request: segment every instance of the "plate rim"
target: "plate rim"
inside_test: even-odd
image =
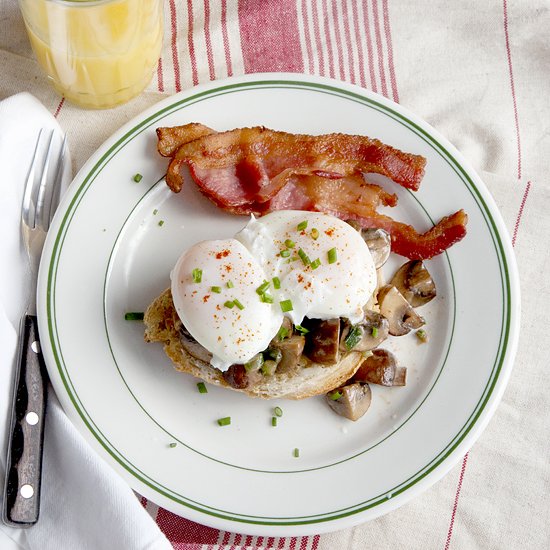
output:
[[[494,242],[501,271],[504,264],[506,298],[503,303],[508,312],[504,341],[500,338],[502,350],[496,354],[497,371],[488,392],[483,392],[480,398],[484,403],[480,408],[478,404],[460,431],[452,437],[452,448],[447,447],[419,471],[427,470],[420,477],[397,492],[396,497],[406,492],[406,502],[422,490],[424,485],[432,485],[459,461],[463,449],[471,447],[493,415],[508,381],[517,347],[519,319],[519,284],[514,254],[499,211],[482,180],[450,142],[419,117],[388,99],[354,85],[326,78],[284,73],[260,73],[211,82],[164,99],[139,114],[117,131],[96,150],[74,178],[79,184],[63,204],[64,217],[55,225],[55,231],[49,234],[43,257],[48,259],[47,277],[41,265],[39,293],[40,311],[44,311],[42,297],[46,287],[48,296],[46,314],[38,316],[41,330],[45,335],[44,324],[53,350],[49,301],[49,292],[57,242],[70,212],[74,213],[75,202],[88,182],[91,186],[95,178],[90,178],[96,169],[108,161],[108,156],[131,135],[133,139],[153,123],[154,119],[182,109],[192,101],[210,97],[218,90],[225,91],[256,87],[304,87],[312,91],[330,91],[338,95],[353,97],[355,101],[382,105],[407,121],[429,139],[433,149],[441,155],[440,148],[455,162],[454,169],[458,168],[470,183],[469,191],[475,190],[484,207],[483,216],[489,226],[488,216],[492,226],[491,238],[498,240],[498,246]],[[299,522],[254,522],[233,512],[229,517],[210,512],[202,507],[197,509],[200,513],[230,521],[229,530],[235,529],[235,521],[250,530],[250,524],[274,527],[313,526],[311,533],[320,531],[322,522],[330,522],[329,530],[336,529],[343,518],[360,518],[347,524],[355,524],[370,518],[360,517],[362,513],[379,505],[375,503],[343,514],[322,518],[307,515],[315,520]],[[55,365],[61,377],[65,391],[86,427],[87,435],[97,440],[108,454],[134,478],[149,486],[157,495],[161,493],[126,467],[104,444],[87,422],[67,385],[56,356]],[[396,498],[388,502],[390,510],[402,504]],[[304,529],[286,529],[292,534],[303,533]],[[192,509],[189,503],[175,500],[179,504]],[[475,419],[470,419],[479,407]],[[218,521],[211,525],[220,528]],[[166,498],[174,500],[170,495],[164,494]],[[257,534],[266,534],[262,528]],[[205,522],[202,516],[198,521]]]

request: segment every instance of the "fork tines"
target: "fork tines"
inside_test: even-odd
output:
[[[38,226],[47,231],[51,222],[59,196],[62,177],[67,138],[65,137],[58,151],[54,155],[55,145],[55,130],[46,130],[42,128],[39,133],[26,181],[22,209],[22,220],[30,229],[34,229]]]

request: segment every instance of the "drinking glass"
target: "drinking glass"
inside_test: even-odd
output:
[[[28,34],[35,56],[54,87],[71,102],[87,108],[108,108],[126,102],[140,93],[150,81],[160,56],[163,36],[163,0],[18,0]]]

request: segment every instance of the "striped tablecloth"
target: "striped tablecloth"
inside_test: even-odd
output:
[[[547,370],[550,353],[546,307],[550,307],[550,248],[546,242],[550,231],[550,184],[547,167],[550,156],[550,4],[542,0],[460,0],[451,3],[440,0],[165,0],[166,33],[164,47],[156,74],[146,92],[128,104],[110,111],[83,111],[52,92],[35,62],[14,0],[1,0],[0,65],[0,99],[24,90],[32,92],[52,112],[69,135],[76,171],[99,145],[123,123],[163,97],[205,82],[245,73],[282,71],[329,76],[370,89],[406,106],[433,125],[457,147],[480,174],[496,200],[514,244],[521,274],[523,311],[520,346],[512,378],[497,413],[478,442],[442,481],[397,511],[355,528],[325,535],[277,539],[245,536],[201,526],[171,513],[142,498],[143,505],[176,549],[236,548],[357,549],[369,548],[476,549],[548,548],[550,544],[550,377]]]

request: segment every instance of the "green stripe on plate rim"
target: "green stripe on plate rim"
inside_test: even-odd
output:
[[[488,403],[501,371],[509,338],[511,319],[510,305],[511,295],[509,272],[502,241],[491,213],[482,195],[465,170],[443,145],[420,126],[389,106],[355,92],[326,84],[276,79],[230,84],[203,91],[181,99],[157,111],[132,128],[110,147],[86,175],[68,206],[55,239],[48,270],[46,307],[49,340],[60,377],[72,404],[87,428],[111,457],[140,482],[167,498],[196,511],[218,518],[252,524],[289,526],[331,521],[359,513],[377,506],[404,492],[422,480],[450,456],[474,426]],[[503,298],[503,322],[496,356],[486,388],[474,410],[460,431],[454,436],[445,449],[414,475],[393,488],[369,500],[347,508],[316,515],[296,517],[260,517],[237,514],[229,511],[220,510],[189,500],[160,485],[129,463],[102,435],[86,412],[72,386],[62,355],[61,347],[57,336],[55,312],[55,285],[58,263],[66,234],[80,202],[105,164],[131,139],[136,137],[160,118],[180,109],[211,97],[240,91],[266,88],[280,88],[301,89],[333,95],[365,105],[387,115],[412,131],[431,146],[452,168],[462,181],[478,205],[489,230],[499,261]]]

